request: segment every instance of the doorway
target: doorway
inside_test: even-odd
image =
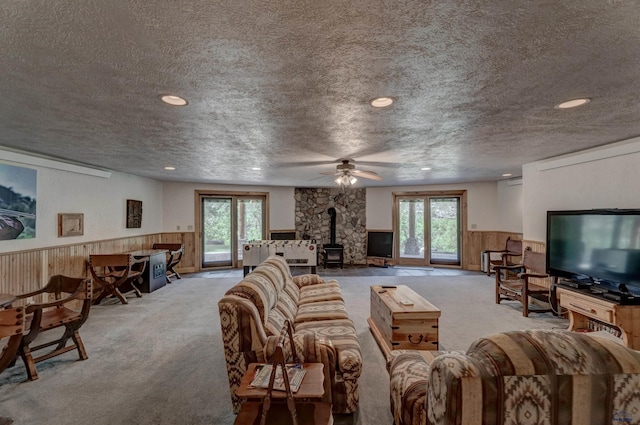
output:
[[[430,266],[436,265],[460,267],[462,263],[462,235],[463,211],[462,207],[464,192],[431,194],[427,193],[403,194],[394,194],[394,233],[399,236],[395,240],[396,263],[400,265],[407,265]]]
[[[266,239],[266,195],[218,194],[200,194],[199,198],[200,220],[200,236],[201,268],[228,267],[239,267],[242,260],[242,245],[248,241]]]

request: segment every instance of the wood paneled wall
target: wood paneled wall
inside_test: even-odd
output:
[[[50,276],[57,274],[73,276],[88,276],[87,261],[90,254],[119,253],[149,248],[156,242],[175,243],[182,243],[185,248],[184,257],[178,268],[179,272],[191,273],[199,270],[196,254],[196,235],[192,232],[154,234],[68,245],[25,251],[0,254],[0,293],[23,293],[37,289],[45,284]],[[504,249],[506,238],[522,239],[522,235],[518,233],[487,231],[467,231],[464,243],[463,269],[480,271],[481,252],[490,249]],[[523,241],[524,246],[531,246],[534,251],[545,252],[545,243],[536,241]]]
[[[504,249],[506,240],[509,236],[513,239],[522,239],[522,235],[518,233],[500,232],[488,232],[468,231],[465,246],[465,264],[463,268],[469,270],[481,270],[480,260],[482,251],[487,250],[497,250]],[[527,240],[523,240],[523,250],[529,247],[535,252],[546,252],[546,242]],[[552,278],[534,279],[535,283],[550,288]]]
[[[57,274],[82,277],[88,276],[87,263],[90,254],[120,253],[150,248],[155,243],[163,242],[184,244],[185,252],[182,260],[177,270],[184,272],[192,272],[196,270],[195,247],[195,234],[191,232],[186,233],[171,233],[155,234],[91,242],[0,254],[0,293],[9,293],[16,294],[29,292],[38,289],[46,284],[50,276]]]
[[[506,241],[508,237],[519,240],[522,239],[522,234],[518,233],[491,231],[469,231],[465,232],[463,269],[481,271],[481,252],[487,250],[500,250],[505,248]]]

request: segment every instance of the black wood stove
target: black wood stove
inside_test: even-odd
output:
[[[338,266],[343,269],[344,259],[344,246],[336,243],[336,212],[335,208],[331,207],[327,211],[330,216],[330,244],[323,244],[324,262],[324,268],[326,269],[328,265],[331,266]]]

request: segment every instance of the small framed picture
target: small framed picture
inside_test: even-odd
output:
[[[84,214],[80,213],[59,213],[58,216],[58,236],[61,237],[76,236],[80,236],[84,234]]]
[[[126,224],[126,228],[141,228],[142,212],[142,201],[127,199]]]

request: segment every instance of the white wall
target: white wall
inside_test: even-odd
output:
[[[523,188],[522,184],[510,185],[505,181],[499,181],[497,184],[497,205],[499,226],[499,230],[507,232],[519,233],[523,233]]]
[[[195,215],[195,191],[250,192],[269,192],[269,215],[270,221],[269,226],[270,230],[295,229],[295,208],[294,187],[220,185],[197,183],[165,182],[163,189],[163,209],[164,213],[163,224],[163,231],[167,232],[184,231],[194,231]]]
[[[367,188],[366,196],[367,200],[367,228],[377,230],[392,230],[392,224],[393,192],[439,191],[462,190],[467,190],[467,209],[469,229],[474,230],[494,231],[503,230],[498,216],[497,205],[497,186],[494,182],[460,184],[412,186]]]
[[[640,208],[640,153],[628,153],[623,155],[571,165],[567,165],[542,171],[538,169],[548,164],[549,160],[526,164],[523,168],[523,235],[525,239],[545,242],[546,238],[546,211],[552,210],[594,209],[599,208]],[[614,155],[619,144],[614,144],[597,150],[602,156]],[[592,158],[585,153],[592,153],[595,149],[574,156],[561,157],[571,159]],[[570,160],[562,162],[568,164]]]
[[[65,171],[4,161],[4,163],[12,165],[37,169],[36,222],[36,237],[31,239],[0,240],[0,252],[9,252],[84,242],[162,232],[162,182],[121,173],[112,173],[110,178],[97,177]],[[58,213],[84,213],[84,236],[58,237]],[[126,199],[139,200],[143,202],[142,229],[126,229]]]

